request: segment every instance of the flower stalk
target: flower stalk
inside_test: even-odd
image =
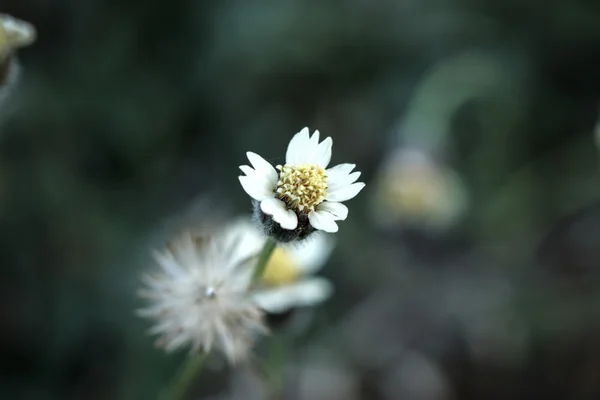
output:
[[[185,363],[181,368],[174,381],[169,392],[165,393],[161,396],[161,400],[184,400],[190,389],[194,381],[194,378],[198,376],[203,366],[205,361],[208,356],[208,352],[203,352],[188,357]]]
[[[276,241],[268,237],[260,253],[255,267],[253,272],[252,281],[255,284],[263,275],[267,265],[276,247]]]

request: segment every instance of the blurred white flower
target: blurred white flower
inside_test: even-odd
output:
[[[326,278],[310,276],[323,266],[330,253],[333,246],[331,238],[326,238],[324,234],[317,234],[301,247],[278,247],[271,258],[262,277],[263,287],[254,293],[253,297],[260,307],[270,313],[280,313],[294,307],[303,307],[314,306],[328,299],[334,291],[332,285]]]
[[[221,350],[230,362],[234,363],[246,359],[257,335],[267,331],[263,323],[263,312],[250,296],[249,290],[251,279],[253,263],[241,253],[240,240],[223,232],[209,236],[196,234],[186,231],[179,235],[162,251],[155,253],[155,258],[160,268],[156,273],[148,274],[143,278],[147,288],[140,291],[140,295],[150,301],[150,307],[138,311],[138,315],[155,320],[156,324],[152,329],[151,333],[160,335],[157,344],[169,351],[188,345],[195,351],[201,350],[207,352],[214,348]]]
[[[36,31],[33,25],[29,23],[6,14],[0,13],[0,60],[4,58],[16,49],[30,45],[36,40]]]
[[[332,252],[335,243],[333,237],[325,233],[319,232],[306,241],[299,244],[282,244],[276,248],[267,264],[258,288],[252,294],[254,301],[264,310],[270,313],[280,313],[295,307],[305,307],[317,305],[330,297],[333,292],[333,286],[327,279],[311,276],[323,267]],[[252,257],[259,253],[266,240],[248,220],[241,218],[229,228],[229,236],[240,238],[240,256],[245,257]]]
[[[285,165],[279,165],[275,168],[259,155],[248,151],[247,155],[252,167],[245,165],[239,167],[245,175],[238,178],[245,191],[260,204],[260,211],[269,216],[282,230],[305,232],[311,228],[328,232],[338,232],[338,227],[335,221],[345,220],[348,214],[348,208],[341,203],[356,196],[365,185],[364,183],[355,183],[361,172],[352,172],[355,164],[343,164],[327,169],[332,153],[332,139],[329,137],[319,144],[319,130],[310,137],[308,128],[304,128],[291,139],[287,149]],[[267,234],[272,234],[271,230],[267,229]]]
[[[35,28],[31,24],[13,17],[9,15],[0,13],[0,110],[13,91],[19,80],[20,74],[20,67],[16,57],[12,56],[16,49],[32,44],[36,38],[36,33]]]
[[[465,186],[459,176],[449,168],[442,166],[425,153],[415,149],[400,149],[394,151],[388,158],[382,169],[378,178],[377,187],[372,208],[377,222],[382,225],[405,224],[411,224],[427,228],[445,228],[453,225],[463,216],[468,204],[467,193]]]

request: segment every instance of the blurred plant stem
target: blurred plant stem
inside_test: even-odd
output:
[[[287,343],[286,335],[279,335],[271,338],[267,349],[266,358],[263,363],[263,373],[268,385],[267,386],[268,393],[266,395],[266,399],[273,400],[284,398],[285,376],[285,369],[286,361],[288,357],[287,350],[292,343]]]
[[[194,381],[194,378],[198,376],[201,369],[209,354],[204,352],[202,353],[193,355],[188,357],[185,363],[179,371],[171,387],[161,396],[161,400],[183,400],[188,393]]]
[[[281,376],[282,372],[281,368],[285,359],[285,349],[282,345],[281,340],[276,337],[272,337],[269,343],[267,354],[267,358],[263,364],[263,371],[270,384],[268,399],[277,398],[282,390],[282,385],[283,377]],[[261,251],[253,273],[252,281],[255,285],[263,275],[267,265],[276,247],[276,243],[273,239],[268,238]]]
[[[252,279],[253,283],[255,283],[261,278],[272,255],[276,247],[276,243],[272,238],[268,238],[263,247],[261,251],[256,265],[254,271]]]

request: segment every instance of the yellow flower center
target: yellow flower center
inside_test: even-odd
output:
[[[290,165],[278,165],[277,168],[280,172],[276,191],[279,198],[285,202],[292,209],[307,213],[314,210],[314,207],[324,201],[327,191],[326,170],[318,165],[302,165],[298,166]]]
[[[263,283],[268,286],[281,286],[295,282],[300,277],[300,272],[297,266],[289,255],[285,250],[278,247],[274,251],[265,268],[262,278]]]
[[[394,180],[388,188],[388,200],[391,206],[400,212],[418,215],[424,215],[430,212],[437,202],[442,201],[442,189],[437,176],[427,176],[422,176],[417,179],[413,178],[407,179],[402,178]]]

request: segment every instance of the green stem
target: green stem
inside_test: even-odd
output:
[[[262,276],[268,263],[268,262],[276,247],[276,243],[272,238],[268,238],[263,247],[261,251],[256,265],[254,271],[252,279],[254,283],[258,281]]]
[[[170,393],[164,394],[161,399],[181,400],[186,398],[186,394],[189,392],[194,381],[208,356],[208,353],[200,353],[188,357],[185,363],[178,373],[172,385]]]

